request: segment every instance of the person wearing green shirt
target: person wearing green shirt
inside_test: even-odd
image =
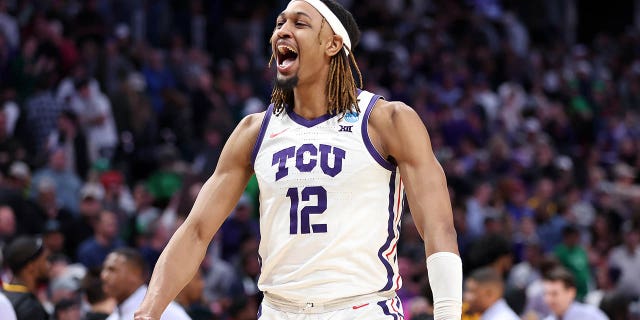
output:
[[[563,265],[572,273],[576,280],[577,300],[582,301],[588,292],[588,287],[591,277],[588,258],[586,250],[580,245],[580,234],[578,228],[572,225],[564,226],[562,233],[562,243],[558,245],[554,248],[554,253]]]

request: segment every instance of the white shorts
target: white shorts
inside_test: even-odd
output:
[[[386,299],[381,297],[380,300],[373,300],[369,302],[364,302],[360,301],[358,305],[349,306],[336,310],[327,311],[319,310],[313,310],[319,308],[316,306],[309,306],[297,311],[280,309],[276,306],[265,299],[260,306],[257,315],[258,320],[404,320],[402,305],[398,297],[395,297]]]

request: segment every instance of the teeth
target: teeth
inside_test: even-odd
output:
[[[290,51],[296,54],[298,54],[298,52],[293,48],[287,45],[281,45],[277,47],[279,53],[284,54],[287,52],[285,51]]]

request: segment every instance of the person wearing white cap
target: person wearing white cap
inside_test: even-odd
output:
[[[462,265],[458,252],[451,205],[444,173],[434,155],[426,128],[414,110],[401,102],[386,101],[379,95],[360,89],[362,82],[353,52],[361,34],[351,14],[335,0],[293,0],[278,16],[270,41],[277,73],[271,104],[265,112],[247,116],[239,124],[226,143],[215,171],[203,186],[187,219],[173,236],[156,265],[146,296],[136,314],[136,320],[158,319],[162,311],[196,273],[209,243],[242,194],[252,173],[256,174],[260,191],[260,233],[259,258],[262,265],[257,287],[265,294],[257,315],[260,320],[291,319],[404,319],[401,303],[395,293],[402,285],[397,260],[397,244],[405,192],[417,230],[425,241],[426,265],[434,298],[434,319],[461,319]]]

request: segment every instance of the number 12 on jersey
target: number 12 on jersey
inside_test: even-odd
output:
[[[289,188],[287,192],[286,196],[290,198],[291,203],[290,212],[290,234],[298,234],[298,225],[300,225],[300,233],[302,234],[317,233],[327,233],[327,224],[310,224],[310,214],[322,214],[327,208],[327,192],[323,187],[317,186],[310,186],[302,189],[300,195],[298,188]],[[299,215],[298,212],[300,200],[305,201],[310,201],[311,196],[317,196],[317,203],[314,205],[307,205],[301,208]]]

